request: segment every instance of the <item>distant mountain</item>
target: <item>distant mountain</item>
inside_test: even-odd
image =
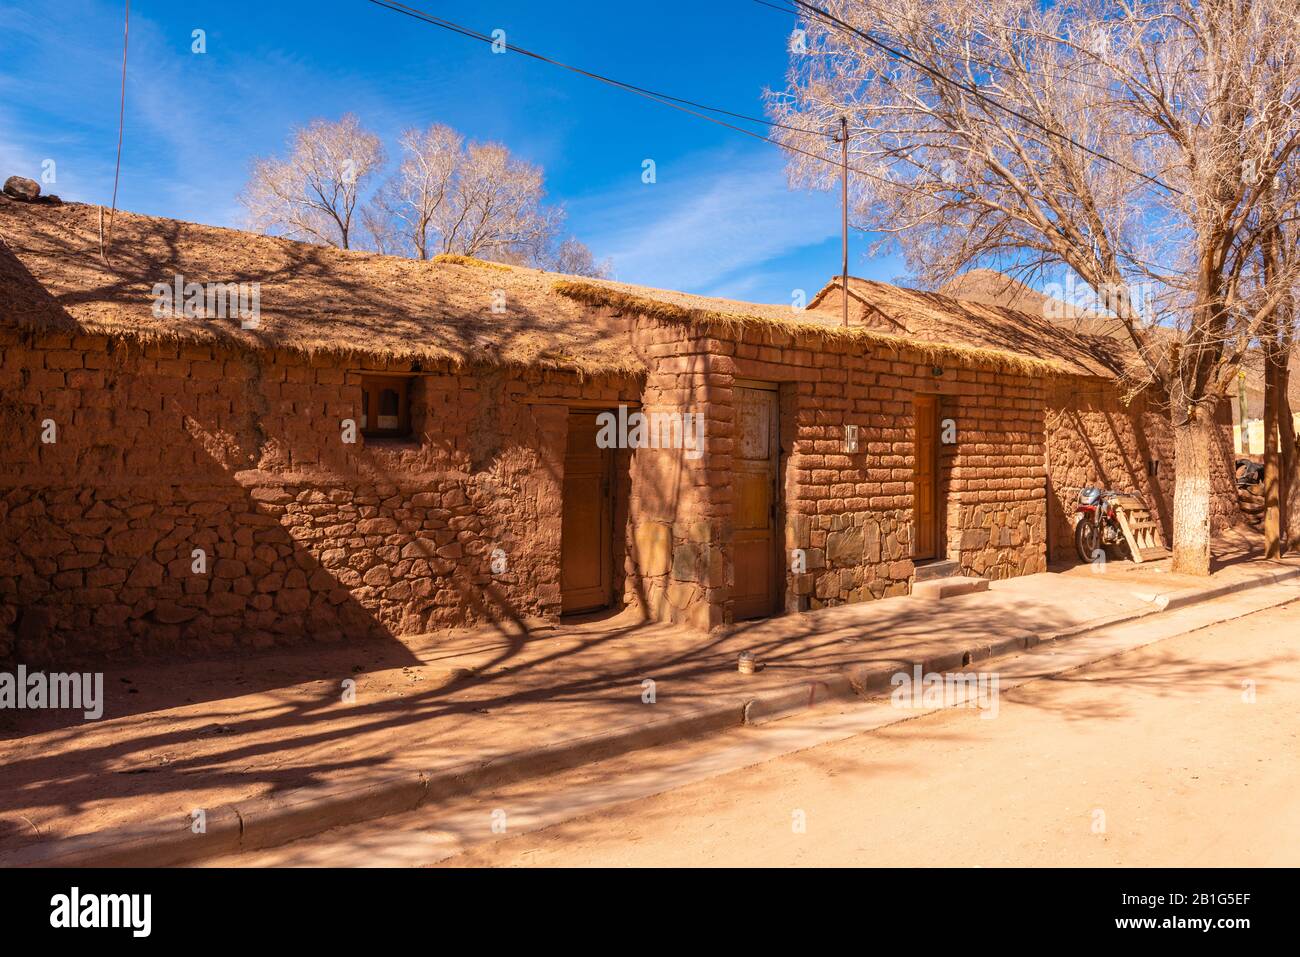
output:
[[[1112,336],[1127,338],[1123,324],[1114,317],[1046,295],[1005,274],[992,269],[976,268],[959,275],[939,289],[941,293],[956,298],[988,305],[1005,307],[1043,317],[1054,324],[1083,334]]]

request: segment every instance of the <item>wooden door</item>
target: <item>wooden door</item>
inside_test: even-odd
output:
[[[778,592],[779,545],[776,526],[778,491],[777,481],[779,453],[777,391],[738,387],[733,390],[735,414],[735,436],[733,478],[735,509],[733,546],[734,564],[733,613],[735,620],[771,615],[777,610]]]
[[[598,412],[571,412],[568,417],[568,430],[563,487],[561,556],[561,612],[565,613],[596,610],[610,605],[612,570],[612,479],[613,449],[600,449],[596,443]]]
[[[915,395],[914,400],[914,459],[913,480],[914,492],[913,515],[913,558],[918,560],[938,558],[940,537],[938,499],[938,434],[939,430],[938,411],[938,395]]]

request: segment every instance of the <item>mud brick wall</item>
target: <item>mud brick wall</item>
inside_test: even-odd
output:
[[[1098,485],[1123,491],[1136,490],[1151,507],[1161,523],[1167,545],[1172,543],[1172,508],[1175,477],[1174,442],[1167,409],[1154,392],[1142,392],[1125,405],[1115,387],[1100,380],[1077,377],[1057,377],[1049,383],[1046,420],[1049,485],[1049,540],[1052,559],[1074,560],[1073,537],[1074,510],[1080,488]],[[1221,440],[1213,458],[1211,517],[1216,531],[1241,521],[1233,480],[1230,408],[1226,402],[1220,407]]]
[[[725,545],[730,533],[731,488],[726,474],[731,464],[731,378],[713,371],[733,344],[699,338],[680,324],[642,322],[635,332],[636,349],[649,366],[643,394],[643,413],[685,413],[704,414],[704,453],[694,458],[686,449],[641,448],[631,458],[629,529],[631,543],[625,568],[627,601],[655,620],[683,622],[704,631],[722,624],[730,587]]]
[[[1246,519],[1241,507],[1235,484],[1235,449],[1231,403],[1229,399],[1223,398],[1216,411],[1218,429],[1216,445],[1212,452],[1211,469],[1212,494],[1211,505],[1211,527],[1214,532],[1245,523]]]
[[[792,411],[794,426],[786,479],[787,555],[800,548],[806,554],[807,572],[793,577],[787,590],[787,606],[815,608],[908,593],[911,574],[912,447],[911,398],[917,366],[882,357],[876,359],[851,355],[841,348],[829,350],[811,349],[801,343],[793,356],[803,369],[786,407]],[[844,425],[859,425],[859,452],[850,454],[844,448]],[[746,374],[763,370],[750,362],[743,365]]]
[[[1043,379],[1001,372],[962,369],[956,372],[957,386],[941,406],[941,414],[954,419],[957,441],[948,450],[951,460],[946,504],[948,557],[958,562],[962,572],[996,580],[1046,571],[1047,519],[1044,416],[1046,387]]]
[[[359,419],[361,372],[412,372],[412,365],[277,352],[234,352],[207,345],[141,344],[92,336],[25,335],[3,330],[0,340],[0,430],[6,451],[0,466],[0,657],[33,663],[160,654],[207,654],[231,648],[409,634],[487,620],[554,618],[559,608],[559,535],[567,400],[636,398],[640,384],[529,371],[423,369],[410,385],[413,434],[407,439],[342,442],[341,420]],[[490,568],[494,548],[504,552],[507,567],[499,575]],[[40,441],[46,419],[57,428],[57,442]],[[194,549],[205,553],[205,571],[195,572]]]
[[[706,413],[706,453],[698,462],[665,450],[636,454],[633,483],[634,548],[627,567],[648,597],[649,614],[708,628],[732,622],[730,592],[734,579],[731,525],[735,500],[730,480],[734,442],[733,390],[736,377],[778,383],[781,414],[780,471],[785,519],[784,555],[803,549],[807,570],[800,575],[784,568],[786,609],[802,610],[909,593],[914,570],[911,537],[914,393],[942,395],[942,416],[954,419],[958,441],[942,453],[941,489],[949,531],[944,549],[969,573],[1001,578],[1046,569],[1046,487],[1043,418],[1045,396],[1042,381],[989,369],[944,367],[937,376],[932,362],[920,355],[863,355],[860,346],[832,343],[765,329],[703,336],[673,325],[644,321],[637,330],[650,369],[645,389],[645,408]],[[859,425],[859,453],[844,451],[844,424]]]
[[[986,369],[940,366],[918,356],[862,355],[828,350],[809,353],[811,361],[795,391],[793,403],[796,426],[787,479],[787,546],[807,549],[808,573],[793,578],[787,605],[796,605],[803,594],[811,608],[909,593],[914,572],[912,531],[914,444],[914,395],[921,393],[940,396],[940,419],[952,419],[956,442],[940,446],[939,491],[945,535],[940,554],[957,561],[963,573],[999,578],[1045,570],[1045,478],[1043,474],[1042,387],[1036,380]],[[844,450],[844,424],[859,425],[859,451],[852,455]]]

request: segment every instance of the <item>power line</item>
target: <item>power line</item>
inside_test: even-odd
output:
[[[748,122],[813,135],[823,135],[821,132],[715,107],[693,100],[649,89],[565,63],[540,53],[526,49],[478,32],[446,19],[406,5],[395,0],[368,0],[376,5],[444,28],[468,37],[492,44],[499,44],[505,49],[634,93],[723,115]]]
[[[1057,80],[1064,80],[1076,85],[1103,92],[1109,92],[1110,88],[1103,85],[1088,82],[1077,76],[1069,76],[1045,70],[1038,70],[1022,67],[1022,71],[1027,75]],[[896,11],[891,11],[891,19],[895,19],[914,27],[921,27],[928,30],[937,30],[940,25],[910,17]],[[962,37],[963,42],[968,42],[996,53],[1002,52],[991,40],[977,33],[971,33]],[[779,5],[769,0],[752,0],[757,4],[775,11],[798,17],[808,16],[797,9]],[[962,54],[964,59],[990,69],[998,68],[1001,64],[990,58],[982,58],[967,54]]]
[[[978,85],[955,80],[904,51],[891,46],[822,9],[802,0],[790,0],[808,15],[828,25],[850,32],[892,56],[916,67],[934,79],[954,87],[973,96],[981,101],[1079,149],[1135,175],[1174,194],[1182,195],[1182,191],[1123,162],[1077,141],[1068,135],[1052,128],[1002,103],[985,93]],[[767,6],[773,6],[763,0],[755,0]],[[797,13],[793,9],[787,13]]]
[[[112,201],[108,232],[108,242],[111,247],[112,235],[120,173],[120,166],[123,138],[125,94],[129,32],[129,14],[130,2],[126,0],[124,19],[124,33],[120,98],[119,119],[119,130]],[[101,236],[101,258],[106,258],[104,246]]]
[[[1068,135],[1052,128],[989,96],[978,85],[955,80],[904,51],[882,41],[822,9],[802,0],[789,0],[809,17],[825,24],[853,34],[896,59],[911,64],[936,80],[973,96],[985,104],[1002,111],[1080,150],[1112,164],[1176,195],[1183,195],[1182,191],[1123,162],[1077,141]],[[754,0],[766,6],[774,6],[764,0]],[[799,11],[787,9],[783,12],[795,14]]]
[[[814,136],[831,136],[831,131],[818,131],[751,117],[683,98],[668,95],[580,68],[479,32],[449,20],[392,0],[366,0],[374,5],[491,45],[499,45],[505,49],[630,92],[671,108],[779,147],[841,168],[841,164],[827,156],[794,146],[699,111],[705,110],[778,128]],[[867,179],[885,183],[891,187],[931,195],[925,191],[855,167],[848,167],[851,171]]]
[[[1091,83],[1075,75],[1054,73],[1049,70],[1037,70],[1022,66],[1022,72],[1031,77],[1041,77],[1069,82],[1075,85],[1102,92],[1110,92],[1110,87],[1095,83]],[[892,9],[889,18],[928,30],[939,30],[941,25],[928,21],[918,20]],[[996,54],[1002,52],[992,40],[977,33],[962,35],[962,43],[968,42]],[[796,9],[783,7],[768,0],[754,0],[759,6],[774,10],[778,13],[787,13],[794,17],[807,16]],[[963,53],[962,58],[988,69],[996,69],[1002,65],[989,57],[974,56],[970,53]]]

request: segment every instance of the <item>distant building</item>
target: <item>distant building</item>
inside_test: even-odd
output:
[[[859,280],[850,283],[853,326],[841,328],[839,281],[831,282],[804,311],[693,296],[451,257],[423,263],[118,212],[107,258],[100,258],[98,208],[0,202],[0,658],[37,662],[81,658],[220,653],[234,648],[413,634],[489,621],[556,621],[561,615],[624,608],[706,630],[752,618],[909,593],[918,566],[941,561],[963,574],[1000,578],[1037,572],[1070,553],[1073,500],[1080,486],[1097,483],[1141,491],[1168,528],[1174,468],[1167,422],[1154,396],[1120,403],[1114,339],[1063,332],[1031,314]],[[1227,438],[1216,468],[1215,522],[1235,521]]]

